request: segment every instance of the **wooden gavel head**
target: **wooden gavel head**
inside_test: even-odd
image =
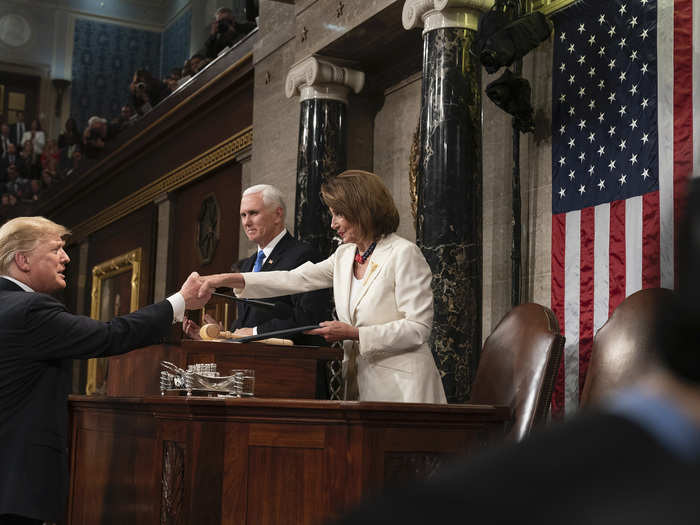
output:
[[[204,340],[210,340],[217,339],[221,337],[221,329],[218,324],[210,323],[212,324],[207,324],[203,325],[200,329],[200,337]]]

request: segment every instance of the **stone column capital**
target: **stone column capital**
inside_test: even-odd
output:
[[[312,55],[303,59],[292,66],[288,72],[285,84],[286,97],[300,96],[300,101],[317,98],[324,99],[337,100],[347,104],[347,96],[351,88],[356,94],[361,91],[364,85],[365,77],[364,72],[337,65],[328,60],[317,57]]]
[[[478,24],[481,14],[489,10],[493,7],[495,0],[406,0],[402,12],[402,20],[404,28],[408,30],[421,26],[425,27],[423,33],[440,28],[464,28],[474,30],[478,29]]]

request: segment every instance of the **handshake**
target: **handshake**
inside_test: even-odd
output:
[[[192,272],[182,286],[180,292],[185,301],[185,308],[188,310],[193,310],[201,308],[208,302],[217,287],[227,286],[235,288],[244,288],[244,281],[241,274],[217,274],[206,276],[201,276],[196,272]]]

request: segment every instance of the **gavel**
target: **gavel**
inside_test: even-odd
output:
[[[232,331],[222,330],[218,324],[211,323],[203,325],[200,329],[200,337],[204,340],[229,339],[237,339],[241,336],[236,336]],[[263,339],[254,342],[275,345],[284,345],[289,346],[294,345],[292,341],[287,339],[273,338]]]

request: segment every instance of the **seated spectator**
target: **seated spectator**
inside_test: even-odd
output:
[[[39,179],[32,179],[29,183],[29,187],[27,193],[23,196],[23,200],[34,201],[39,200],[42,189],[41,183]]]
[[[0,206],[8,206],[9,204],[9,200],[10,194],[5,192],[4,194],[3,192],[0,198]]]
[[[216,58],[221,51],[228,47],[232,46],[241,39],[256,26],[248,22],[240,23],[235,20],[232,10],[226,7],[221,7],[216,11],[215,20],[211,25],[210,30],[210,35],[205,42],[204,47],[204,53],[206,57],[212,59]]]
[[[19,176],[19,173],[14,165],[10,165],[8,168],[7,177],[7,181],[5,184],[5,191],[15,195],[21,197],[28,192],[29,182],[27,178]]]
[[[41,127],[40,123],[38,119],[35,119],[31,121],[30,129],[24,132],[21,142],[23,145],[23,149],[27,142],[27,141],[31,141],[34,155],[37,156],[41,155],[46,141],[45,134]]]
[[[113,137],[115,133],[115,128],[109,124],[106,119],[96,116],[92,116],[88,121],[88,126],[85,131],[83,137],[83,148],[88,158],[96,158],[105,145],[105,142]]]
[[[16,145],[13,143],[9,143],[7,155],[1,158],[0,159],[0,182],[4,183],[7,179],[7,170],[10,165],[14,165],[16,167],[21,171],[25,170],[24,169],[24,159],[17,154],[16,149]]]
[[[111,125],[115,128],[115,132],[117,133],[128,127],[139,118],[131,104],[124,104],[121,109],[119,116],[111,120]]]
[[[40,161],[34,153],[33,144],[32,140],[28,140],[23,143],[23,147],[19,157],[22,161],[17,163],[18,173],[20,177],[29,178],[40,178]]]
[[[81,134],[76,121],[72,116],[65,122],[64,131],[59,135],[58,142],[58,148],[62,150],[69,147],[79,147],[81,143]],[[72,153],[72,151],[68,155],[69,159]]]
[[[60,154],[57,143],[56,139],[49,139],[42,153],[40,158],[41,164],[41,168],[44,169],[48,167],[52,158],[57,164],[59,160]]]
[[[130,88],[132,95],[132,104],[139,115],[143,115],[147,113],[169,94],[168,86],[164,83],[152,76],[148,70],[140,69],[135,72]]]
[[[177,90],[179,86],[179,82],[182,76],[182,68],[171,68],[171,72],[165,80],[164,80],[169,89],[171,93]]]
[[[43,169],[41,181],[44,189],[46,189],[50,187],[53,183],[54,179],[54,175],[47,169],[45,169],[44,171]]]
[[[0,158],[4,159],[7,155],[9,146],[12,142],[10,136],[10,129],[7,124],[3,123],[0,127]]]

